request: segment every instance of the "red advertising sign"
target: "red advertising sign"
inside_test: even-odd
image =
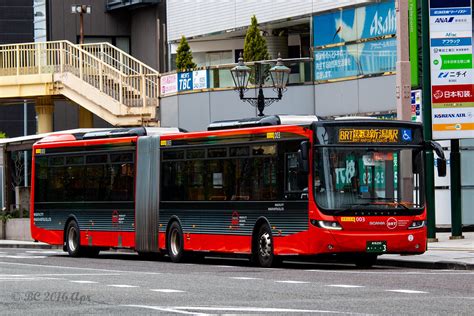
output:
[[[432,97],[433,103],[467,103],[474,102],[474,84],[466,84],[462,85],[448,85],[432,86]]]

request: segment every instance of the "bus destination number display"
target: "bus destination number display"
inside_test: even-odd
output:
[[[395,143],[399,142],[400,133],[399,129],[376,129],[378,128],[367,129],[343,128],[339,130],[339,135],[338,139],[340,143]]]

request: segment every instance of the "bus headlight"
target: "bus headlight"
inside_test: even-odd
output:
[[[338,222],[334,221],[318,221],[318,226],[325,229],[334,230],[342,230],[342,228]]]
[[[407,228],[410,229],[416,229],[421,228],[425,226],[425,221],[413,221],[409,227]]]

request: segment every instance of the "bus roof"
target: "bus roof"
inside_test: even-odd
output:
[[[256,117],[249,118],[230,120],[216,121],[211,123],[208,127],[208,131],[228,129],[233,129],[255,127],[269,126],[280,125],[295,125],[308,126],[312,124],[313,122],[318,121],[318,117],[313,115],[274,115],[270,116]]]
[[[184,130],[172,127],[131,127],[129,128],[115,128],[93,129],[83,132],[76,132],[75,130],[58,132],[49,134],[39,140],[38,143],[45,143],[62,141],[85,140],[112,138],[136,136],[145,136],[169,134],[175,134],[183,132]]]

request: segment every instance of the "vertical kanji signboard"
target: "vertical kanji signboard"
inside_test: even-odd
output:
[[[430,0],[430,32],[432,109],[433,139],[451,139],[474,138],[474,90],[472,62],[472,5],[471,0]]]

